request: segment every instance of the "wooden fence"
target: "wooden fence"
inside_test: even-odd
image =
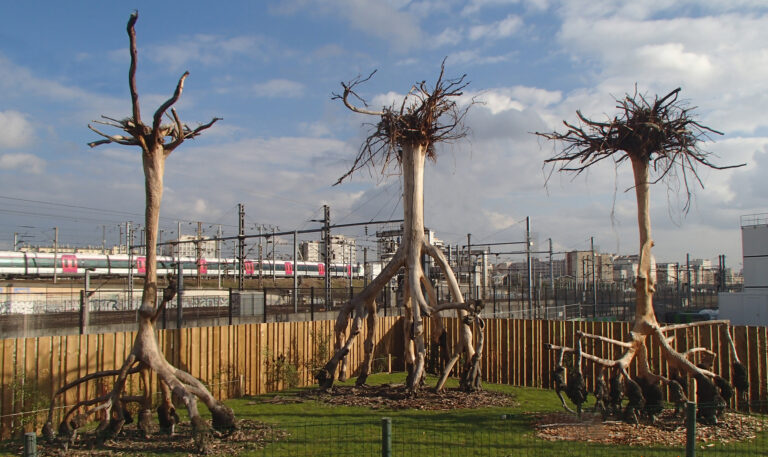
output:
[[[327,360],[332,343],[333,321],[315,321],[192,328],[158,331],[159,342],[168,360],[205,382],[217,398],[259,394],[283,389],[291,374],[300,387],[313,384],[312,371]],[[92,372],[119,368],[130,350],[135,332],[59,336],[0,340],[0,437],[5,438],[22,430],[41,426],[52,394],[66,383]],[[543,348],[544,342],[571,346],[578,329],[624,341],[630,329],[630,323],[585,322],[503,319],[487,320],[482,376],[487,382],[544,388],[552,387],[551,375],[556,354]],[[753,402],[768,401],[768,329],[761,327],[731,327],[740,358],[750,371],[750,397]],[[679,352],[699,345],[717,352],[715,371],[730,378],[731,358],[727,344],[718,327],[701,326],[675,332],[674,346]],[[401,370],[403,345],[402,322],[399,317],[381,317],[378,321],[374,357],[379,371],[388,369]],[[58,414],[78,401],[106,392],[111,385],[111,378],[83,383],[56,400]],[[621,349],[600,342],[587,341],[583,350],[602,357],[617,358]],[[669,371],[660,356],[658,344],[653,340],[649,352],[651,367],[656,373],[666,375]],[[363,338],[361,334],[348,356],[351,375],[355,375],[363,355]],[[458,341],[458,319],[445,319],[450,348]],[[595,378],[595,366],[587,361],[585,375],[590,386]],[[128,387],[133,393],[140,390],[136,375],[129,379]],[[280,373],[279,365],[290,369]]]

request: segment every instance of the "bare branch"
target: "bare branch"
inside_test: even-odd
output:
[[[464,94],[462,90],[467,86],[466,75],[453,79],[444,79],[445,61],[443,61],[438,78],[433,87],[427,86],[425,80],[415,84],[401,102],[387,107],[380,111],[374,111],[354,106],[349,100],[350,95],[358,99],[365,105],[365,101],[355,92],[355,88],[360,84],[369,80],[375,72],[370,74],[367,78],[358,78],[347,83],[342,83],[343,93],[333,95],[332,99],[340,99],[348,109],[363,114],[379,116],[379,120],[363,144],[351,167],[335,184],[339,184],[354,172],[366,166],[376,167],[381,165],[384,170],[392,162],[400,163],[400,150],[409,145],[424,146],[429,159],[436,159],[435,144],[442,142],[452,142],[465,137],[468,131],[463,122],[466,114],[473,101],[466,106],[460,107],[454,99]]]
[[[120,135],[108,135],[102,132],[88,124],[89,129],[102,136],[106,139],[87,143],[92,148],[101,144],[116,143],[124,145],[136,145],[138,144],[135,139],[131,137],[127,137]]]
[[[161,141],[159,133],[160,131],[162,118],[166,111],[177,102],[181,95],[183,88],[185,79],[189,76],[189,72],[185,71],[183,75],[180,77],[173,95],[156,110],[153,117],[152,133],[155,138],[155,141]]]
[[[130,17],[127,26],[127,32],[129,36],[131,61],[129,71],[129,85],[132,104],[133,120],[137,126],[141,124],[141,120],[138,90],[137,92],[135,77],[138,57],[138,53],[136,43],[135,24],[138,18],[138,11],[134,11]]]
[[[599,122],[588,118],[578,111],[579,126],[564,121],[566,132],[535,132],[538,136],[561,143],[563,148],[558,155],[544,161],[551,164],[562,163],[558,170],[579,173],[607,158],[618,155],[617,163],[632,156],[654,164],[654,170],[659,174],[650,182],[659,182],[679,170],[684,179],[687,209],[692,195],[687,177],[689,172],[703,188],[698,175],[697,165],[720,170],[740,167],[746,164],[726,165],[716,165],[710,161],[711,153],[701,150],[699,145],[702,141],[710,139],[709,135],[723,135],[718,131],[693,120],[692,109],[687,107],[677,98],[681,89],[677,88],[661,98],[657,98],[650,104],[642,94],[626,95],[623,100],[617,100],[617,107],[621,112],[608,122]]]

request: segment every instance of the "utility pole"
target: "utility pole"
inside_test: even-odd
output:
[[[183,321],[183,299],[184,289],[183,266],[180,260],[177,265],[178,272],[177,275],[177,305],[176,328],[181,330]],[[181,332],[177,332],[177,337],[180,338]],[[179,340],[178,340],[180,345],[180,339]]]
[[[534,318],[533,313],[533,307],[532,278],[531,251],[530,217],[528,215],[526,218],[526,252],[527,274],[527,286],[528,290],[527,294],[529,314],[529,318],[532,319]]]
[[[726,255],[725,254],[721,255],[722,260],[721,275],[721,285],[722,285],[721,289],[724,293],[725,292],[727,287],[726,278]]]
[[[271,238],[272,242],[272,272],[273,286],[277,285],[276,284],[276,262],[275,247],[276,243],[275,234],[275,228],[273,225],[272,230],[272,234]]]
[[[260,224],[258,228],[259,238],[259,245],[258,249],[259,255],[259,271],[258,275],[259,281],[259,288],[263,290],[263,238],[261,237],[262,233],[262,228],[263,228]]]
[[[18,237],[18,232],[14,232],[13,253],[17,251]]]
[[[692,306],[692,284],[691,277],[690,256],[689,252],[686,255],[686,268],[687,290],[687,305],[688,307]]]
[[[297,238],[298,232],[294,229],[293,238],[293,266],[292,270],[293,276],[293,295],[294,313],[298,313],[298,266],[297,259],[298,243]]]
[[[328,205],[323,205],[324,213],[324,228],[325,244],[324,242],[325,252],[324,264],[325,272],[325,287],[326,297],[325,301],[326,305],[326,309],[329,309],[331,305],[331,286],[330,263],[331,249],[330,245],[331,241],[330,228],[330,209]]]
[[[473,299],[474,285],[474,267],[472,263],[471,255],[472,251],[471,242],[471,233],[467,233],[467,264],[469,292],[469,299]]]
[[[244,227],[244,219],[245,215],[244,210],[244,206],[241,202],[238,206],[239,221],[238,224],[238,290],[242,291],[244,288],[244,274],[245,270],[244,265],[245,240]]]
[[[180,259],[181,255],[181,242],[180,244],[181,238],[181,223],[179,220],[177,223],[177,256],[180,263]]]
[[[128,295],[129,309],[133,309],[133,263],[132,252],[131,248],[133,232],[132,231],[131,222],[126,222],[126,250],[128,257]]]
[[[367,287],[368,283],[368,267],[367,254],[368,248],[364,246],[363,253],[363,258],[364,256],[363,263],[364,283],[364,287]]]
[[[102,225],[102,254],[106,254],[106,225]]]
[[[486,301],[487,297],[488,274],[487,261],[487,257],[490,247],[486,246],[485,250],[483,250],[482,255],[481,271],[482,279],[481,283],[482,291],[481,298]]]
[[[349,286],[351,290],[353,286],[352,275],[352,257],[353,257],[352,253],[353,247],[352,243],[349,243],[348,247],[349,249],[349,267],[348,271],[349,275]]]
[[[590,237],[591,248],[592,260],[592,272],[593,294],[593,317],[597,318],[597,283],[596,272],[597,268],[596,255],[594,247],[594,237]]]
[[[57,282],[57,268],[58,246],[58,227],[54,227],[54,262],[53,268],[54,266],[53,275],[54,273],[53,280],[54,284],[58,283]]]
[[[218,289],[222,289],[221,279],[222,281],[221,273],[222,269],[221,264],[221,245],[222,229],[220,223],[218,226],[216,242],[216,253],[217,261],[218,269],[217,267],[218,275]]]
[[[555,296],[554,270],[553,263],[553,249],[552,238],[548,238],[549,250],[549,266],[550,286],[551,298],[553,299],[553,303],[556,303]],[[548,303],[544,305],[549,309]],[[547,318],[549,318],[549,312],[547,312]]]
[[[197,224],[196,254],[197,276],[197,287],[201,289],[201,269],[202,265],[201,264],[202,260],[201,251],[202,225],[202,222],[198,221]]]

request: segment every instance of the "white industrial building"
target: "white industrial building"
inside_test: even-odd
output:
[[[356,249],[356,238],[348,237],[341,235],[332,235],[329,246],[330,254],[329,263],[355,264],[357,262]],[[302,259],[309,262],[322,262],[325,258],[325,239],[318,241],[305,241],[300,244],[299,250]]]
[[[719,298],[719,318],[728,319],[735,325],[768,326],[768,213],[752,215],[741,217],[742,248],[743,256],[743,275],[744,281],[743,292],[737,293],[720,293]]]

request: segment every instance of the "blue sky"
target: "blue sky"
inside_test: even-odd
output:
[[[120,118],[129,115],[127,20],[133,8],[138,8],[139,88],[143,112],[150,113],[167,98],[185,69],[191,73],[177,107],[183,121],[193,126],[217,116],[224,119],[196,140],[187,142],[168,158],[162,226],[170,233],[181,219],[185,233],[193,231],[200,219],[210,235],[220,223],[230,235],[236,228],[236,203],[244,203],[250,230],[265,223],[286,230],[314,227],[325,203],[331,206],[334,223],[400,218],[398,176],[361,172],[340,186],[331,186],[351,162],[371,120],[350,112],[330,97],[342,81],[379,70],[360,92],[374,107],[390,102],[420,80],[434,81],[444,57],[448,76],[468,75],[467,96],[479,99],[466,120],[471,132],[466,141],[444,146],[426,172],[426,223],[445,241],[464,244],[468,232],[478,242],[518,241],[523,237],[525,216],[531,216],[534,231],[542,242],[551,236],[557,250],[587,249],[592,236],[604,252],[633,253],[638,249],[630,171],[607,163],[577,178],[553,174],[541,165],[554,149],[529,132],[557,129],[563,119],[574,120],[576,108],[595,119],[613,115],[614,99],[637,89],[652,96],[679,87],[702,121],[726,134],[703,146],[722,164],[747,162],[747,167],[723,172],[701,171],[705,189],[697,189],[691,212],[682,214],[678,189],[659,183],[652,191],[655,254],[660,261],[683,261],[686,253],[711,260],[724,253],[732,267],[741,262],[739,219],[740,215],[768,212],[768,120],[763,114],[768,103],[768,7],[761,1],[684,1],[506,0],[442,1],[293,0],[277,2],[232,1],[211,7],[210,2],[12,2],[3,6],[4,25],[0,30],[0,246],[9,249],[16,231],[32,243],[50,242],[53,226],[59,226],[62,244],[100,244],[104,225],[109,243],[116,241],[120,221],[142,222],[143,182],[138,150],[112,145],[89,149],[85,143],[96,139],[86,124],[102,114]]]

